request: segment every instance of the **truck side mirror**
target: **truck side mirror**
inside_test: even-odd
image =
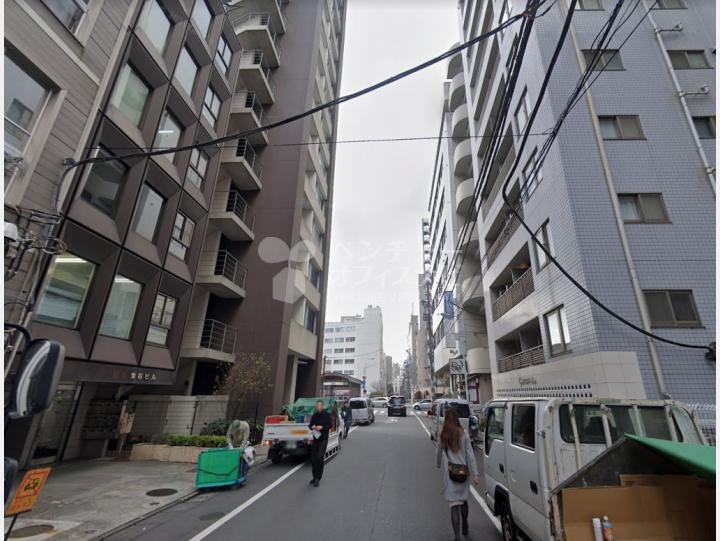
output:
[[[478,429],[479,427],[479,420],[478,416],[474,415],[473,415],[469,417],[469,427],[474,430]]]
[[[53,340],[39,339],[31,341],[24,354],[17,376],[11,398],[7,415],[11,419],[17,419],[32,416],[43,412],[49,407],[54,396],[61,373],[66,350],[62,344]]]

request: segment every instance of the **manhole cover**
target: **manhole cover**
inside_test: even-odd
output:
[[[154,489],[147,492],[146,493],[147,496],[156,497],[160,497],[172,495],[178,492],[176,489],[166,488],[161,488],[159,489]]]
[[[204,520],[202,521],[211,520],[215,520],[220,518],[224,516],[224,512],[214,512],[212,513],[204,514],[199,517],[199,520]]]
[[[42,524],[38,525],[34,525],[18,528],[13,530],[10,535],[10,538],[25,538],[39,535],[48,533],[54,530],[54,526],[46,524]]]

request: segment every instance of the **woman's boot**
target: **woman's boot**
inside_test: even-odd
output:
[[[460,508],[461,515],[462,519],[462,534],[466,537],[468,534],[469,529],[468,520],[468,514],[469,510],[467,501],[465,501]]]
[[[460,525],[461,519],[460,506],[455,505],[451,507],[451,520],[454,533],[454,541],[460,541]]]

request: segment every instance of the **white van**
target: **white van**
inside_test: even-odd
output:
[[[478,417],[473,414],[471,410],[471,403],[467,400],[456,398],[443,398],[435,401],[426,415],[431,416],[430,425],[430,437],[434,442],[438,439],[444,420],[445,412],[452,408],[456,410],[460,418],[460,422],[464,429],[468,431],[472,439],[475,439],[478,426]]]
[[[625,435],[630,434],[697,444],[704,443],[704,436],[689,411],[679,403],[673,401],[554,398],[493,399],[485,408],[484,466],[486,502],[495,515],[501,517],[504,540],[517,539],[519,531],[533,541],[556,540],[553,532],[560,531],[553,522],[552,496],[553,489]]]
[[[375,419],[374,410],[370,399],[356,397],[350,399],[348,405],[350,407],[352,424],[369,424],[373,423]]]

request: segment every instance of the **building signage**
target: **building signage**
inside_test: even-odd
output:
[[[461,375],[465,373],[465,363],[464,359],[460,358],[458,359],[451,359],[449,362],[449,373],[455,375]]]
[[[537,385],[537,381],[535,377],[519,377],[519,384],[520,386],[531,385]]]

